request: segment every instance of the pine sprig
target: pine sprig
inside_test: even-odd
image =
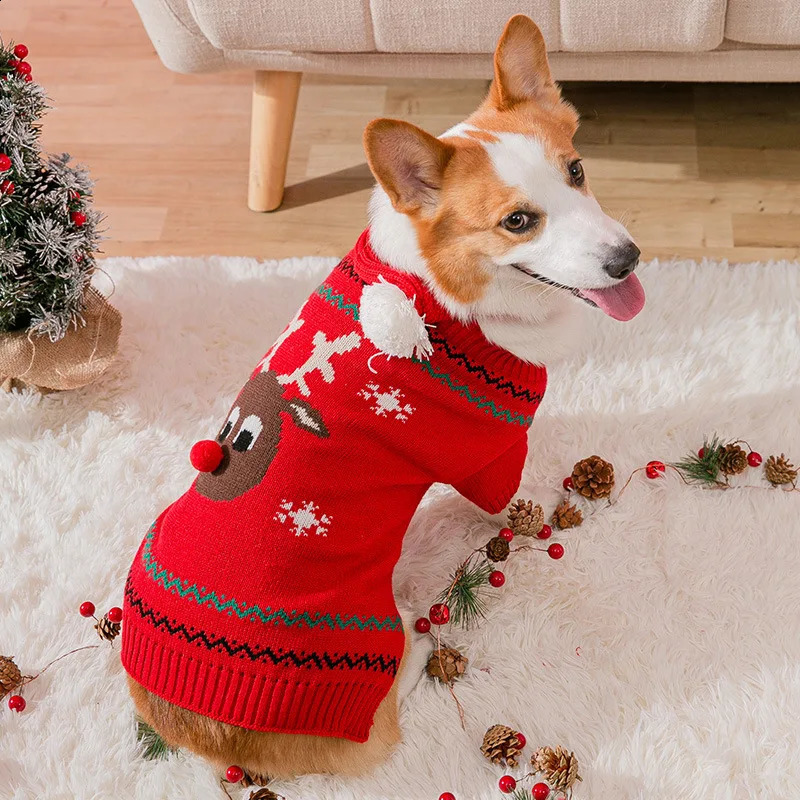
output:
[[[704,438],[702,455],[691,453],[678,462],[669,464],[678,470],[688,483],[703,484],[720,484],[719,475],[720,471],[719,466],[720,457],[725,443],[715,434]]]
[[[142,757],[146,760],[162,760],[166,759],[171,755],[178,752],[178,749],[170,746],[165,741],[148,723],[141,719],[137,718],[137,741],[142,747]]]
[[[467,628],[485,616],[487,609],[486,603],[481,594],[481,590],[485,589],[488,585],[488,579],[494,567],[487,561],[482,559],[475,561],[471,555],[467,560],[460,565],[451,575],[448,587],[437,598],[438,602],[446,603],[450,610],[450,618],[452,623],[456,625],[462,625]]]
[[[531,800],[531,794],[526,788],[518,786],[514,791],[511,796],[511,800]]]

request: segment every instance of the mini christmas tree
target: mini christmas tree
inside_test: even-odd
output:
[[[63,356],[74,366],[76,358],[85,358],[78,336],[69,337],[69,346],[60,355],[51,347],[41,347],[45,338],[51,343],[61,342],[69,332],[85,328],[96,338],[91,351],[94,360],[100,335],[105,335],[104,344],[108,344],[109,322],[116,322],[113,347],[115,351],[119,324],[118,314],[89,286],[95,266],[94,254],[98,244],[100,215],[91,208],[92,183],[85,169],[71,165],[69,154],[45,156],[39,147],[40,121],[47,109],[46,93],[32,78],[26,45],[6,46],[0,41],[0,338],[0,379],[19,378],[18,366],[28,357],[23,381],[49,388],[70,388],[96,377],[99,361],[79,381],[67,380],[65,385],[55,385],[66,372],[53,367]],[[49,384],[40,384],[33,361],[37,353],[45,355],[54,378]],[[87,317],[99,309],[110,314],[103,324],[94,325]],[[16,339],[3,335],[22,332],[29,348]]]

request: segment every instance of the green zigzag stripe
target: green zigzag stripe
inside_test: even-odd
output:
[[[166,590],[177,594],[181,597],[215,609],[216,611],[267,624],[282,624],[288,627],[307,625],[311,629],[321,626],[341,630],[356,628],[360,630],[397,631],[402,630],[402,621],[400,617],[388,617],[381,619],[371,616],[365,619],[355,615],[347,617],[318,612],[298,611],[287,612],[283,609],[262,608],[255,604],[240,603],[233,598],[227,598],[182,580],[157,563],[152,553],[152,543],[155,536],[155,523],[148,532],[142,554],[146,572],[152,579]]]
[[[316,289],[316,294],[322,297],[325,301],[343,311],[349,315],[355,320],[359,320],[359,309],[358,305],[346,301],[344,295],[336,294],[331,287],[324,283]]]
[[[500,418],[510,423],[526,427],[530,427],[533,421],[533,415],[527,416],[498,407],[493,401],[485,397],[473,394],[468,386],[455,384],[449,374],[436,371],[429,361],[420,360],[412,356],[412,362],[419,365],[432,377],[462,396],[469,402],[486,411],[496,418]]]

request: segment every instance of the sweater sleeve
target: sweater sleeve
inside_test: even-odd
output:
[[[527,437],[523,436],[499,457],[454,486],[459,493],[488,513],[497,514],[506,507],[519,487],[527,454]]]

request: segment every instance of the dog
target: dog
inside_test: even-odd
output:
[[[417,674],[405,626],[391,594],[391,576],[409,520],[433,480],[447,482],[489,514],[501,512],[517,490],[527,451],[526,433],[546,386],[545,366],[565,353],[578,333],[582,305],[594,306],[617,320],[629,320],[643,308],[644,292],[634,273],[641,253],[624,227],[604,213],[594,198],[573,141],[579,117],[552,79],[542,33],[529,18],[519,15],[507,22],[494,54],[494,78],[485,101],[468,119],[437,138],[404,121],[378,119],[367,126],[363,144],[377,184],[370,203],[370,225],[354,248],[297,314],[252,374],[214,439],[196,444],[191,457],[200,474],[191,489],[158,517],[137,554],[126,587],[122,658],[137,711],[170,744],[197,752],[218,766],[239,765],[251,775],[287,778],[306,773],[364,774],[386,759],[401,738],[397,702]]]

